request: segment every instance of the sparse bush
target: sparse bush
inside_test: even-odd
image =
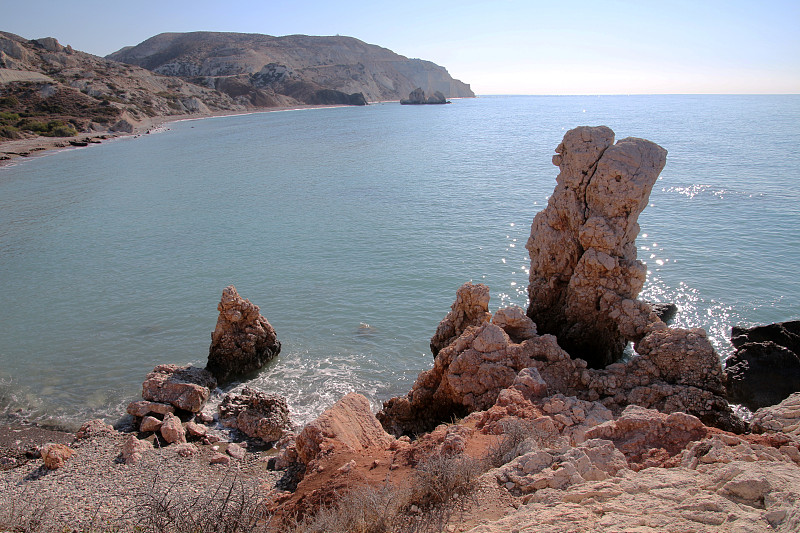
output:
[[[242,533],[264,531],[269,523],[269,515],[264,506],[257,483],[246,484],[236,475],[230,475],[222,479],[213,492],[204,492],[194,497],[187,497],[174,490],[178,481],[163,487],[157,475],[151,485],[136,495],[134,505],[127,513],[136,525],[136,530],[143,533],[151,532],[204,533]]]
[[[501,421],[502,434],[501,439],[487,450],[484,460],[488,468],[496,468],[508,463],[517,457],[538,449],[547,447],[552,444],[552,435],[540,431],[528,420],[514,418]]]
[[[37,495],[33,489],[26,488],[21,497],[15,498],[0,503],[0,531],[41,533],[62,530],[58,526],[55,518],[57,509],[53,500],[44,499]]]
[[[0,137],[11,139],[16,139],[21,137],[21,136],[17,127],[6,125],[2,125],[0,128]]]
[[[437,507],[446,507],[462,503],[475,493],[476,487],[476,481],[482,472],[480,462],[464,454],[440,453],[432,454],[419,463],[415,470],[412,482],[413,488],[411,503],[423,509],[429,509]]]
[[[397,528],[406,521],[401,517],[403,510],[408,504],[408,493],[387,483],[379,488],[364,486],[347,492],[332,505],[320,509],[312,516],[308,517],[294,528],[294,533],[390,533],[402,530]]]

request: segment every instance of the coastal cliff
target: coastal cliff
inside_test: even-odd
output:
[[[342,95],[362,94],[366,102],[399,100],[418,87],[432,94],[437,91],[448,97],[473,97],[473,93],[467,84],[452,78],[444,68],[428,61],[406,58],[387,49],[345,36],[324,37],[300,35],[276,37],[267,35],[211,32],[166,33],[155,36],[135,46],[125,48],[109,55],[108,59],[144,67],[158,74],[175,77],[223,92],[242,104],[264,106],[300,103],[319,103],[321,90],[334,91]]]

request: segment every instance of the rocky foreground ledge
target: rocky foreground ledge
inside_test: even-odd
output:
[[[257,307],[227,287],[218,308],[220,312],[206,369],[161,364],[146,377],[142,400],[128,406],[136,431],[123,434],[97,420],[85,425],[74,439],[43,443],[26,454],[6,452],[0,482],[0,510],[10,517],[0,527],[70,529],[165,531],[470,531],[476,533],[512,531],[800,531],[800,394],[793,385],[798,363],[795,322],[782,324],[768,341],[764,329],[737,331],[739,352],[725,370],[702,329],[673,328],[661,321],[651,304],[637,299],[646,271],[636,256],[637,219],[666,160],[666,151],[648,141],[627,138],[615,143],[611,129],[582,127],[567,132],[553,161],[561,170],[547,208],[536,216],[527,248],[531,254],[530,307],[489,310],[490,292],[486,285],[468,283],[458,289],[453,306],[432,337],[433,367],[421,373],[408,395],[387,400],[376,416],[364,396],[351,392],[304,428],[293,428],[284,399],[250,388],[227,395],[215,413],[205,403],[218,382],[248,375],[279,354],[281,343]],[[749,422],[739,418],[730,403],[741,396],[759,407]],[[47,521],[38,521],[19,501],[53,507]],[[766,378],[781,381],[768,395],[753,395]],[[636,352],[630,358],[622,351],[629,342]]]

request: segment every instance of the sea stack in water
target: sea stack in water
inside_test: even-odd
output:
[[[643,327],[649,320],[649,306],[635,300],[646,279],[646,268],[636,257],[635,239],[639,231],[637,218],[647,204],[650,192],[666,161],[666,150],[647,140],[628,137],[614,144],[614,133],[607,126],[576,128],[567,132],[552,161],[560,169],[556,187],[547,207],[535,216],[527,246],[531,259],[528,315],[536,324],[539,332],[556,335],[560,346],[572,356],[584,359],[594,368],[603,368],[619,359],[628,341],[640,338],[642,333],[633,328],[633,338],[623,332],[620,322],[631,311],[648,318],[639,321]]]
[[[262,367],[280,352],[281,346],[271,325],[260,313],[259,307],[240,297],[234,286],[229,286],[224,289],[218,308],[219,315],[216,327],[213,333],[206,369],[212,373],[218,381],[224,383]]]
[[[434,94],[426,98],[424,90],[418,87],[410,93],[408,99],[404,99],[399,102],[403,105],[407,105],[446,104],[450,103],[441,91],[435,91]]]

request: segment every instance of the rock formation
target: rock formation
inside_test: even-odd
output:
[[[651,306],[635,299],[645,280],[645,266],[637,261],[634,240],[638,230],[636,219],[646,204],[652,185],[665,162],[665,150],[642,139],[625,139],[613,145],[613,132],[605,127],[582,127],[567,132],[553,161],[562,169],[547,208],[535,216],[528,246],[531,257],[530,306],[526,317],[518,308],[500,309],[492,319],[488,311],[488,287],[466,283],[458,292],[450,314],[441,322],[430,344],[435,356],[433,368],[420,374],[407,396],[389,399],[377,416],[388,432],[398,435],[425,432],[444,420],[492,407],[503,390],[513,386],[531,397],[559,393],[587,401],[598,401],[617,414],[630,404],[657,409],[665,413],[684,412],[697,416],[706,423],[734,431],[744,431],[744,423],[734,415],[724,397],[724,375],[718,357],[702,329],[668,328],[652,311]],[[638,355],[628,361],[611,364],[631,339]],[[536,316],[545,326],[530,320]]]
[[[234,286],[229,286],[224,289],[218,308],[219,315],[216,327],[213,333],[206,369],[213,374],[220,383],[228,382],[235,378],[259,369],[279,353],[281,346],[271,325],[260,313],[259,307],[240,297]]]
[[[143,404],[135,402],[129,406],[129,412],[135,411],[136,416],[154,413],[162,415],[171,411],[167,408],[163,408],[163,404],[168,404],[178,409],[195,413],[199,412],[209,397],[212,390],[217,387],[217,382],[209,372],[203,369],[189,366],[183,367],[176,365],[158,365],[147,376],[143,383],[142,398],[155,404]]]
[[[740,403],[753,410],[779,403],[791,394],[800,390],[800,321],[791,321],[750,328],[732,327],[731,340],[736,352],[726,360],[725,366],[728,377],[727,387],[728,397],[733,403]]]
[[[407,99],[401,99],[400,103],[403,105],[445,104],[450,103],[440,91],[435,91],[434,94],[426,98],[424,90],[418,87],[412,91]]]
[[[754,432],[762,433],[779,431],[791,435],[800,439],[800,392],[796,392],[788,397],[780,403],[776,405],[762,408],[756,411],[751,422],[751,426]]]
[[[430,342],[430,347],[434,357],[445,347],[462,334],[468,327],[481,325],[491,320],[491,315],[488,310],[488,304],[490,299],[489,288],[483,284],[473,284],[469,281],[457,290],[455,302],[451,305],[451,310],[439,324],[435,333]]]
[[[329,451],[334,447],[343,446],[352,451],[361,451],[371,447],[387,447],[394,439],[385,432],[372,413],[369,403],[365,397],[356,393],[350,393],[337,402],[315,420],[307,425],[296,438],[296,450],[297,456],[303,463],[307,464]]]
[[[636,258],[635,239],[639,231],[638,216],[646,205],[653,185],[666,161],[666,150],[653,143],[642,139],[626,138],[614,144],[614,134],[608,127],[578,127],[567,132],[552,161],[560,169],[556,187],[545,209],[535,216],[527,246],[531,259],[528,314],[541,332],[555,335],[560,346],[573,356],[586,360],[591,368],[601,368],[619,359],[627,342],[644,336],[640,327],[625,328],[619,321],[648,323],[652,321],[649,306],[635,300],[645,281],[646,269]]]
[[[250,437],[259,438],[266,442],[274,442],[279,440],[285,433],[291,429],[288,406],[283,397],[258,391],[250,387],[244,387],[240,394],[227,394],[219,407],[219,418],[222,425],[237,429]]]

